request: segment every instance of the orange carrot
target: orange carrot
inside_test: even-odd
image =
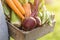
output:
[[[18,0],[12,0],[16,6],[23,15],[25,15],[25,11],[21,4]]]
[[[14,10],[17,15],[21,18],[24,19],[24,17],[14,4],[12,0],[6,0],[6,2],[12,10]]]
[[[23,6],[25,10],[26,14],[25,13],[25,17],[30,17],[31,13],[31,7],[29,3],[25,3],[24,5],[23,3]]]

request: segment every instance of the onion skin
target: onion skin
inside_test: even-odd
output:
[[[31,17],[28,18],[27,18],[23,21],[22,25],[24,28],[22,29],[26,30],[30,30],[36,27],[37,23],[36,25],[36,21],[35,18]]]

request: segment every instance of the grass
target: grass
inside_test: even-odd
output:
[[[56,24],[53,32],[48,34],[41,38],[36,39],[39,40],[60,40],[60,0],[54,0],[53,4],[51,5],[47,5],[48,10],[50,11],[54,11],[55,14]],[[11,40],[13,40],[12,37]]]

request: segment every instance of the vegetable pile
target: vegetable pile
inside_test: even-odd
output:
[[[50,13],[47,9],[45,5],[44,0],[2,0],[2,3],[5,15],[6,15],[6,17],[10,23],[14,25],[20,29],[27,31],[31,30],[38,27],[42,27],[42,25],[46,24],[46,23],[50,25],[51,25],[51,21],[52,19],[51,14],[53,13]]]

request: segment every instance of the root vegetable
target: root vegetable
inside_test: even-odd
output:
[[[21,13],[24,15],[25,15],[25,11],[23,7],[19,1],[17,0],[12,0],[13,2]]]
[[[23,21],[24,17],[15,5],[12,0],[6,0],[6,2],[11,9],[20,17],[18,18],[22,18]]]
[[[24,5],[23,3],[23,6],[25,10],[26,14],[25,13],[25,17],[30,17],[31,13],[31,5],[29,3],[25,3]]]
[[[34,28],[35,26],[36,28],[36,22],[35,18],[31,17],[27,18],[24,20],[22,25],[24,30],[30,30]]]
[[[37,23],[37,27],[41,26],[41,20],[38,16],[36,17],[35,18]]]
[[[39,0],[34,0],[34,8],[32,13],[30,17],[25,19],[24,20],[22,24],[22,25],[24,28],[24,30],[30,30],[36,27],[36,26],[38,19],[36,21],[35,17],[37,16],[38,12],[38,10]],[[33,19],[32,20],[32,18],[33,18]]]

